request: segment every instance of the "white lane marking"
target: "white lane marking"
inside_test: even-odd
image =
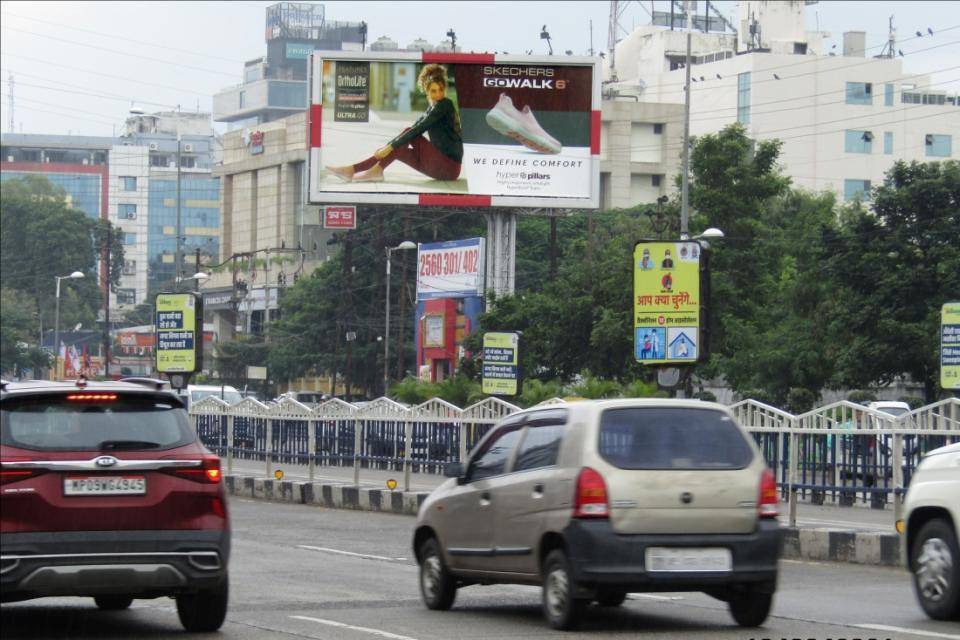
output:
[[[923,630],[906,628],[894,626],[875,624],[859,624],[851,626],[873,630],[884,631],[897,632],[923,636],[953,640],[960,640],[960,635],[954,634],[949,634]]]
[[[794,564],[798,564],[820,566],[833,566],[829,563],[820,562],[808,560],[803,560],[785,559],[781,558],[779,562]]]
[[[294,619],[313,622],[317,623],[350,630],[367,633],[378,636],[395,640],[415,640],[417,639],[377,629],[370,628],[351,625],[331,620],[295,615],[290,617]]]
[[[352,552],[348,551],[305,545],[297,545],[298,548],[314,551],[323,552],[361,558],[378,560],[395,561],[405,561],[409,558],[401,557],[390,557]]]
[[[848,521],[824,519],[804,518],[798,518],[798,525],[811,524],[818,524],[837,525],[842,527],[846,530],[860,530],[867,529],[881,531],[887,531],[894,532],[893,526],[889,525],[870,523],[861,523]]]
[[[631,593],[629,595],[631,599],[636,598],[643,598],[661,601],[671,601],[682,600],[684,597],[676,596],[662,596],[650,594],[640,593]]]

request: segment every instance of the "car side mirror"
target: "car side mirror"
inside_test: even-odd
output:
[[[458,478],[458,484],[462,484],[464,480],[465,470],[464,465],[459,462],[450,462],[445,465],[444,470],[444,477],[451,478]]]

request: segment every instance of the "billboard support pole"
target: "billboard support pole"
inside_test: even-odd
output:
[[[499,296],[513,294],[515,285],[515,268],[516,228],[517,214],[513,211],[503,211],[495,210],[486,214],[487,220],[487,245],[486,278],[487,288],[493,290],[495,294]]]
[[[686,83],[685,88],[683,149],[683,164],[680,237],[684,240],[688,238],[689,204],[689,144],[691,77],[691,44],[692,36],[689,9],[689,0],[685,0],[685,15],[687,30],[685,68]]]

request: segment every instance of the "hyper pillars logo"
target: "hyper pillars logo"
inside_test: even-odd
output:
[[[524,89],[545,89],[550,90],[557,89],[562,90],[566,88],[568,80],[554,78],[555,69],[543,67],[499,66],[483,66],[483,87],[507,89],[513,88]]]

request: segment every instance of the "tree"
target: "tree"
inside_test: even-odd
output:
[[[38,319],[33,302],[29,296],[15,289],[3,288],[0,291],[0,372],[13,372],[17,374],[24,369],[32,369],[49,366],[49,356],[38,348],[30,345],[37,342]]]
[[[82,212],[68,207],[64,190],[41,176],[27,176],[4,181],[0,186],[0,283],[4,287],[18,290],[29,295],[45,326],[52,326],[55,306],[55,276],[64,276],[79,270],[88,276],[61,286],[61,321],[65,326],[79,322],[94,327],[102,299],[99,289],[97,264],[106,245],[107,230],[111,228],[108,221],[90,219]],[[115,287],[119,280],[123,264],[122,233],[121,229],[112,229],[113,250],[111,276],[111,286]]]
[[[836,355],[836,383],[851,387],[883,385],[904,374],[923,384],[926,402],[936,400],[939,371],[939,316],[942,303],[956,299],[960,284],[960,163],[954,161],[924,163],[900,161],[887,172],[883,184],[872,191],[872,210],[855,203],[843,213],[839,231],[827,238],[830,257],[825,266],[835,286],[826,318]]]

